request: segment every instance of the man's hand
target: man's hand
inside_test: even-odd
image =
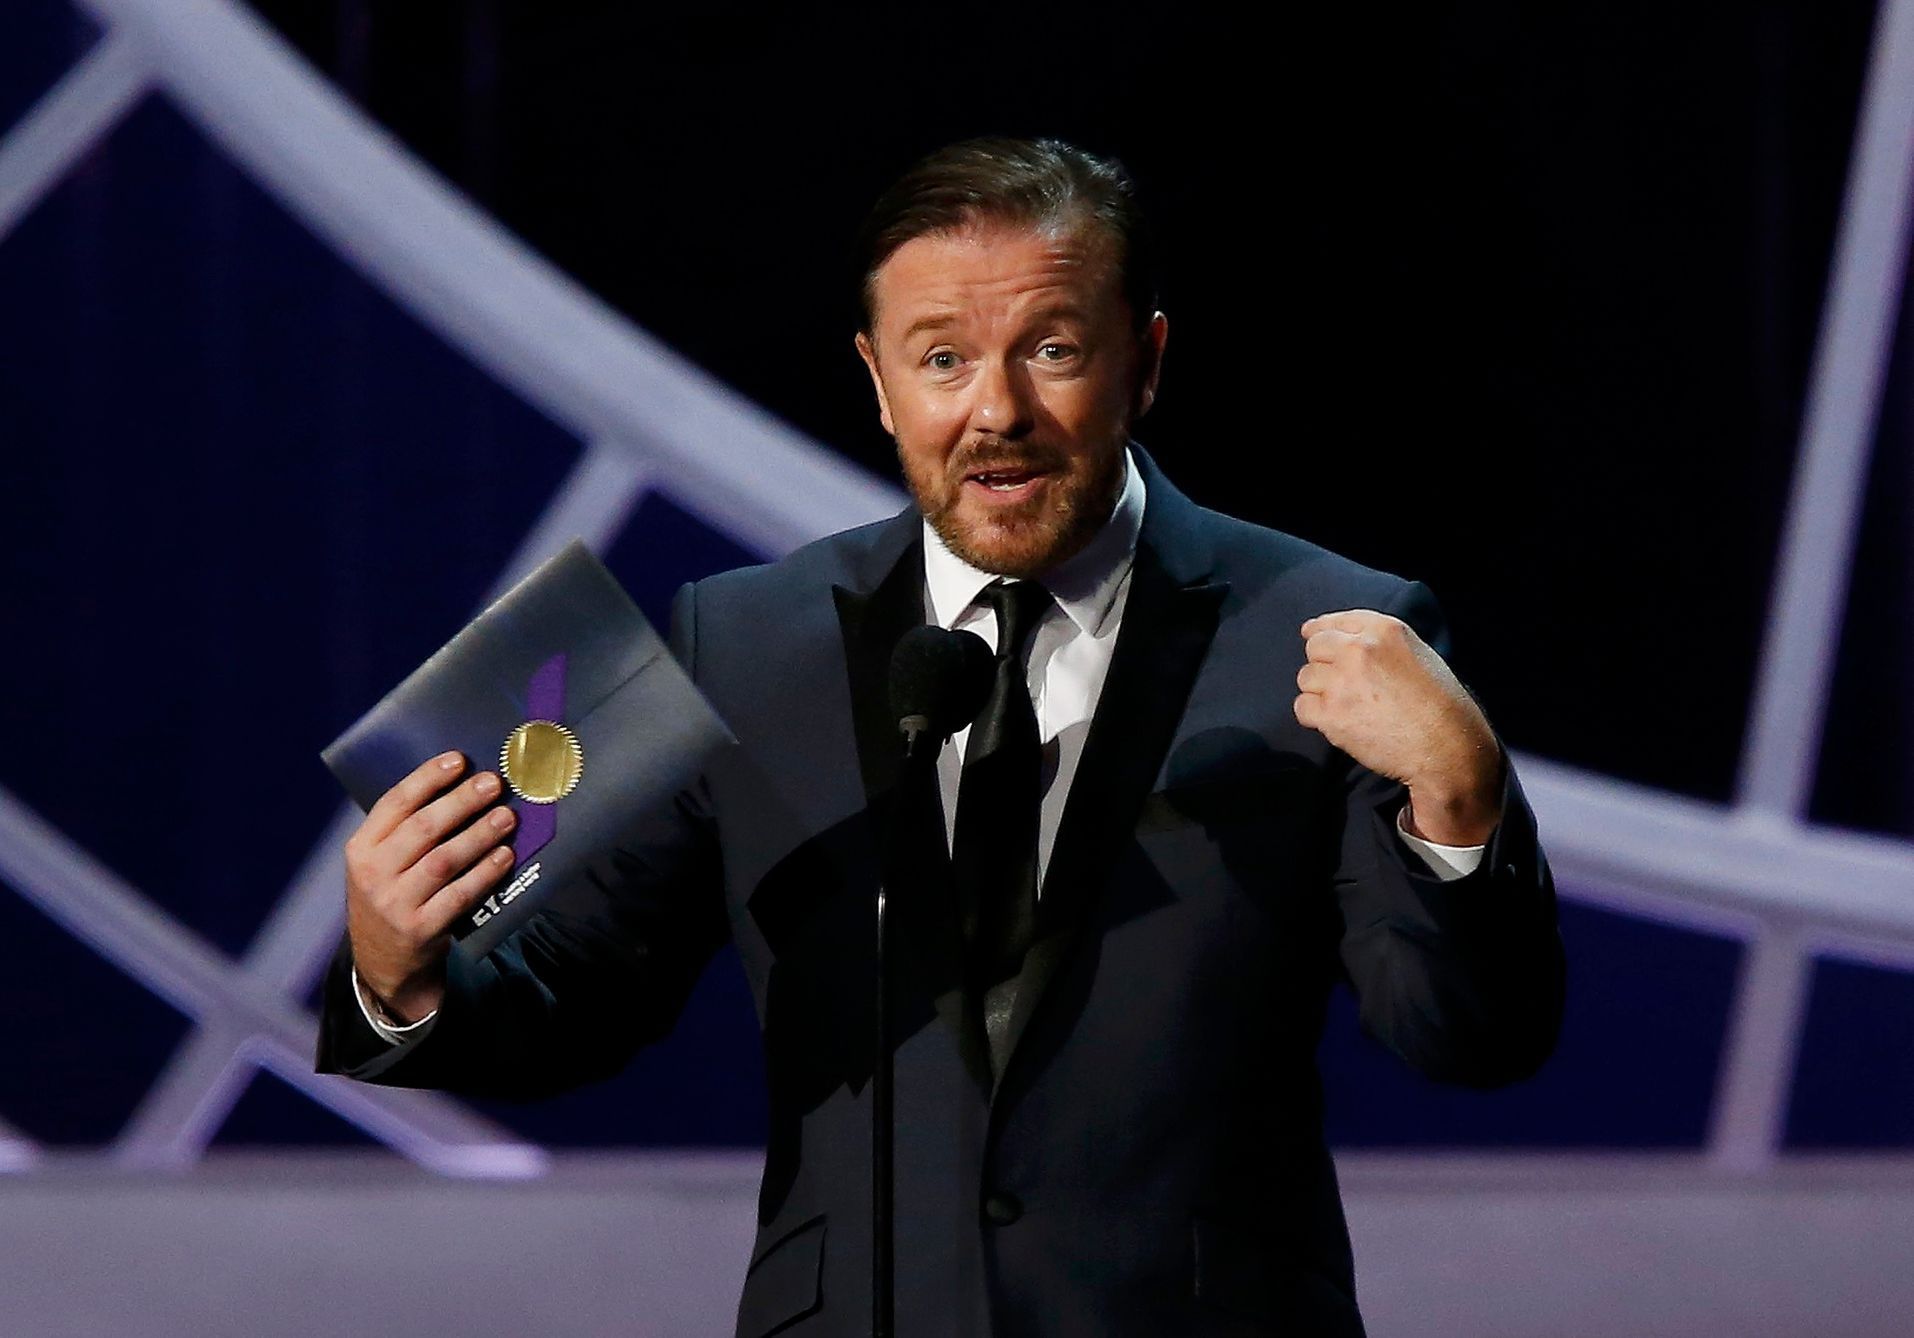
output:
[[[1308,660],[1296,676],[1300,694],[1292,705],[1299,723],[1317,730],[1360,765],[1405,783],[1411,792],[1406,824],[1411,833],[1438,844],[1477,845],[1485,843],[1500,819],[1501,752],[1486,717],[1443,660],[1403,620],[1370,608],[1323,613],[1300,624]]]
[[[429,759],[382,795],[345,845],[348,934],[359,979],[401,1022],[410,1022],[438,1008],[444,993],[444,960],[450,948],[449,928],[484,896],[511,865],[512,850],[500,844],[512,831],[516,815],[505,804],[466,827],[467,821],[502,793],[498,775],[487,770],[443,795],[465,764],[461,754],[452,753]]]

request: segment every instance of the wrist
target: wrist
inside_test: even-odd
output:
[[[436,1011],[443,999],[443,981],[424,981],[412,983],[389,991],[375,986],[354,968],[361,994],[370,1011],[384,1024],[396,1028],[410,1027]]]
[[[1423,776],[1406,779],[1409,797],[1403,809],[1406,826],[1424,839],[1444,844],[1484,844],[1502,817],[1501,804],[1506,777],[1507,759],[1495,734],[1485,728],[1483,734],[1459,756],[1449,759]]]
[[[1478,790],[1456,790],[1425,786],[1412,788],[1402,810],[1402,824],[1409,833],[1432,843],[1453,846],[1485,845],[1502,817],[1497,799]]]

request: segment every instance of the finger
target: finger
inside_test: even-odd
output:
[[[454,780],[464,765],[463,755],[455,751],[429,758],[387,790],[370,808],[359,830],[371,845],[379,845],[404,821]]]
[[[428,804],[400,823],[381,848],[381,857],[386,867],[395,875],[404,873],[448,836],[461,828],[479,811],[499,796],[502,786],[497,772],[481,771],[448,793]]]
[[[1308,637],[1321,628],[1330,628],[1351,633],[1360,633],[1368,627],[1377,611],[1366,609],[1348,609],[1332,611],[1317,615],[1302,623],[1299,630],[1304,637]]]
[[[1321,710],[1321,698],[1312,694],[1304,693],[1298,695],[1292,704],[1293,711],[1299,723],[1309,728],[1320,730]]]
[[[406,906],[421,907],[463,872],[477,863],[500,843],[508,841],[516,825],[516,815],[508,805],[501,802],[423,854],[398,880],[401,901]]]
[[[488,852],[469,869],[439,890],[420,908],[418,925],[421,932],[431,937],[448,932],[459,919],[468,914],[492,889],[513,865],[513,853],[509,846],[499,846]]]
[[[1361,635],[1337,628],[1324,627],[1309,635],[1305,642],[1305,653],[1308,661],[1326,664],[1333,663],[1353,645],[1361,640]]]
[[[1299,690],[1305,693],[1321,694],[1330,686],[1331,672],[1326,665],[1312,661],[1304,665],[1298,672],[1296,681]]]

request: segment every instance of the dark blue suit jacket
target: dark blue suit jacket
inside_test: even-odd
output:
[[[1449,635],[1429,588],[1194,505],[1133,445],[1148,497],[1123,624],[1045,878],[1037,944],[1026,960],[1003,1076],[993,1080],[976,1014],[958,987],[958,929],[935,790],[899,796],[903,864],[890,870],[895,908],[898,1332],[905,1337],[1360,1335],[1349,1241],[1321,1124],[1315,1053],[1331,986],[1351,982],[1368,1032],[1436,1079],[1490,1087],[1531,1074],[1552,1050],[1562,1014],[1563,962],[1551,877],[1514,768],[1507,768],[1503,817],[1476,872],[1445,883],[1395,833],[1404,787],[1355,764],[1292,714],[1306,617],[1368,606],[1399,615],[1446,657]],[[738,1315],[739,1338],[863,1335],[870,1320],[871,899],[881,871],[875,827],[898,778],[895,725],[885,707],[888,654],[903,630],[924,620],[920,519],[913,511],[811,544],[778,563],[721,574],[682,589],[672,612],[671,645],[740,741],[667,811],[634,815],[629,838],[480,964],[453,955],[444,1007],[422,1035],[390,1048],[370,1033],[350,995],[344,944],[328,977],[318,1067],[378,1082],[529,1099],[610,1074],[671,1026],[702,967],[726,936],[737,942],[762,1022],[772,1111],[757,1240]]]

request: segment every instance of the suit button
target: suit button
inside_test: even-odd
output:
[[[1015,1196],[1004,1192],[996,1192],[988,1195],[984,1200],[983,1209],[985,1218],[993,1225],[1005,1226],[1015,1223],[1022,1216],[1023,1206]]]
[[[1503,873],[1506,878],[1510,880],[1515,880],[1518,875],[1518,870],[1516,864],[1512,862],[1505,862],[1503,869]]]

